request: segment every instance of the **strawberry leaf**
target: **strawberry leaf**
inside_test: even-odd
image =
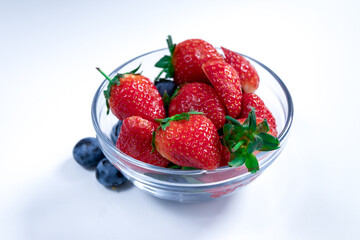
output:
[[[260,123],[259,123],[257,127],[259,132],[267,133],[270,129],[269,125],[268,124],[267,119],[265,119]]]
[[[171,67],[171,57],[166,55],[162,57],[155,65],[155,67],[162,68],[167,68]]]
[[[245,166],[247,167],[248,171],[250,171],[252,173],[256,173],[259,169],[259,164],[257,159],[255,155],[253,154],[248,154],[247,156],[246,154]]]
[[[185,113],[177,114],[171,117],[170,120],[173,121],[184,120],[188,121],[190,118],[190,114],[186,112]]]
[[[239,155],[235,155],[235,158],[229,162],[228,163],[229,166],[234,167],[238,167],[244,164],[246,159],[245,155],[241,154],[237,154]]]
[[[253,140],[249,142],[247,149],[247,153],[250,154],[254,152],[255,151],[259,150],[263,145],[263,141],[261,137],[255,135]]]
[[[170,121],[168,121],[162,124],[160,124],[160,125],[162,129],[162,130],[166,130],[166,128],[170,126]]]
[[[251,132],[255,132],[256,130],[257,125],[256,123],[256,119],[255,110],[253,107],[252,109],[249,113],[249,115],[245,122],[247,122],[249,127],[249,129]]]
[[[138,75],[136,74],[140,74],[142,73],[138,73],[136,72],[140,69],[141,65],[140,63],[138,67],[134,69],[129,72],[125,73],[126,74],[133,74]]]
[[[165,107],[169,107],[171,100],[171,98],[168,94],[166,90],[165,89],[162,99]]]
[[[241,123],[237,120],[229,116],[225,116],[226,119],[235,125],[237,125],[241,126]]]
[[[225,124],[223,127],[223,136],[224,136],[223,140],[224,138],[223,142],[226,143],[223,145],[226,145],[227,140],[228,141],[231,135],[230,133],[232,128],[233,128],[233,125],[229,124]]]
[[[261,134],[260,132],[258,136],[262,139],[263,143],[263,146],[258,150],[263,151],[268,151],[275,150],[279,148],[279,143],[280,145],[278,138],[275,137],[269,134],[265,133],[262,132]]]

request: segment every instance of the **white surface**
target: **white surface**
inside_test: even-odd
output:
[[[358,151],[359,129],[358,125],[360,96],[359,91],[360,28],[359,1],[228,1],[147,1],[9,1],[1,3],[0,14],[0,84],[1,117],[0,122],[0,239],[222,239],[358,239],[360,222],[360,159]],[[95,135],[90,118],[90,105],[95,91],[103,78],[96,72],[95,67],[99,66],[108,73],[125,61],[144,52],[164,47],[167,34],[172,34],[174,41],[179,42],[188,38],[201,38],[217,46],[221,45],[244,53],[257,59],[273,69],[287,85],[294,99],[295,116],[290,139],[281,156],[261,177],[232,197],[216,201],[196,204],[180,204],[157,199],[129,185],[119,192],[109,191],[97,183],[93,172],[82,169],[72,158],[72,149],[75,143],[83,137]]]

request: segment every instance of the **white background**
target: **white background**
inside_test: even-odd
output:
[[[360,187],[359,127],[360,79],[360,4],[357,0],[325,1],[218,1],[44,1],[2,1],[0,9],[0,101],[1,107],[0,132],[0,239],[312,239],[357,239],[360,232]],[[246,54],[264,63],[281,77],[292,93],[295,109],[294,122],[288,143],[282,154],[260,178],[231,197],[205,203],[181,204],[157,199],[128,184],[119,191],[111,191],[98,184],[94,172],[85,170],[72,159],[72,148],[82,137],[95,136],[90,117],[90,107],[93,96],[103,78],[94,68],[99,65],[105,72],[110,72],[125,61],[145,52],[166,47],[165,39],[169,33],[177,43],[189,38],[201,38],[217,46],[223,46]]]

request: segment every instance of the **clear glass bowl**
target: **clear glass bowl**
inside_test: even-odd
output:
[[[92,105],[92,121],[101,147],[106,157],[136,186],[140,189],[157,197],[164,199],[182,202],[191,202],[208,200],[230,195],[241,187],[250,183],[262,173],[279,155],[284,148],[288,137],[292,122],[293,116],[293,104],[291,96],[287,88],[280,78],[266,66],[252,58],[244,56],[251,62],[258,72],[260,79],[260,86],[256,93],[261,97],[276,119],[277,123],[277,130],[279,134],[280,148],[275,151],[258,153],[257,157],[259,161],[260,169],[257,173],[253,174],[247,171],[245,166],[235,168],[227,167],[222,167],[213,171],[201,170],[180,170],[163,168],[147,164],[131,157],[118,150],[111,138],[112,127],[118,122],[117,118],[113,114],[106,115],[107,110],[103,93],[107,86],[107,79],[102,83],[95,94]],[[155,79],[160,70],[154,67],[155,63],[162,57],[169,54],[168,49],[160,49],[139,56],[121,65],[110,74],[111,77],[118,73],[124,73],[136,68],[141,63],[142,74],[150,79]]]

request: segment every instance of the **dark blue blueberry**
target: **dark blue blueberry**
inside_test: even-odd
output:
[[[162,97],[164,96],[164,92],[166,91],[168,96],[171,97],[176,89],[177,87],[177,86],[174,81],[165,79],[161,79],[156,82],[155,81],[155,85],[157,89]]]
[[[100,148],[99,143],[97,139],[92,137],[88,137],[81,140],[76,144],[73,150],[73,156],[76,161],[82,166],[86,168],[92,168],[96,167],[100,160],[104,158],[105,157],[101,149]]]
[[[126,179],[122,174],[110,161],[105,158],[98,163],[98,164],[96,168],[96,177],[99,182],[106,187],[112,188],[116,188],[123,184],[126,180]]]
[[[122,121],[118,121],[113,127],[111,133],[111,139],[114,144],[116,144],[120,130],[122,125]]]

